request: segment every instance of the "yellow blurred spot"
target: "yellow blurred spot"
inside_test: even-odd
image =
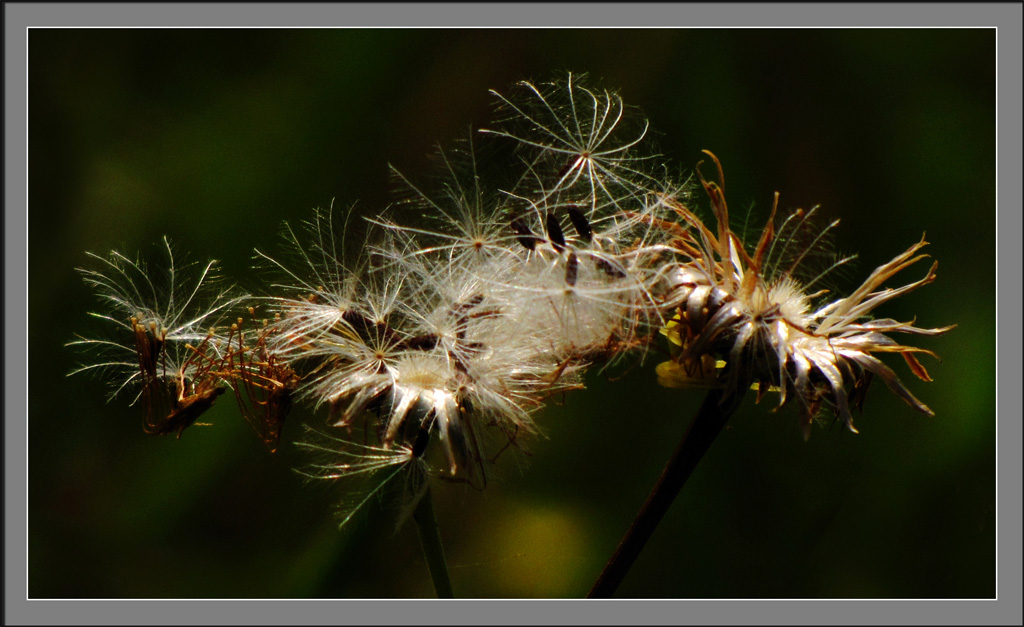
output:
[[[470,554],[500,556],[483,568],[473,570],[477,580],[473,587],[475,592],[489,596],[517,598],[576,598],[585,593],[595,565],[583,560],[588,550],[588,532],[582,520],[565,510],[525,504],[515,505],[510,504],[492,517],[493,531],[480,538],[487,542],[471,548]]]

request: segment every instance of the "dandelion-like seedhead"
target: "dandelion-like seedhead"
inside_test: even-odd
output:
[[[579,388],[586,368],[644,355],[666,337],[669,359],[656,367],[660,382],[669,387],[720,387],[778,394],[779,406],[796,403],[804,430],[827,408],[852,430],[852,414],[876,376],[914,409],[931,414],[877,355],[899,352],[916,376],[930,380],[914,353],[931,352],[897,343],[889,334],[937,335],[945,331],[871,316],[881,304],[934,280],[934,263],[923,278],[897,288],[883,287],[889,279],[920,260],[923,240],[874,271],[850,296],[830,299],[820,283],[850,258],[826,256],[835,223],[815,228],[814,209],[776,218],[778,197],[767,222],[752,242],[744,242],[731,228],[721,165],[712,154],[718,180],[708,181],[697,168],[697,184],[672,174],[650,143],[648,121],[616,94],[572,73],[552,83],[520,83],[507,93],[493,92],[498,102],[495,125],[435,154],[438,178],[421,184],[394,171],[399,201],[371,220],[370,239],[346,252],[346,220],[331,209],[317,212],[302,230],[285,227],[289,259],[257,251],[258,260],[279,276],[257,297],[212,289],[212,264],[184,283],[168,248],[168,282],[158,286],[150,268],[114,252],[83,275],[114,312],[97,316],[115,324],[117,340],[79,340],[73,344],[116,354],[79,369],[107,371],[120,388],[137,385],[147,400],[151,432],[182,432],[226,389],[233,390],[244,416],[273,451],[293,400],[325,409],[328,433],[315,430],[300,444],[318,459],[300,472],[312,479],[335,479],[355,486],[342,518],[398,484],[407,501],[416,502],[434,475],[484,485],[486,462],[522,437],[540,432],[533,415],[548,397]],[[698,217],[696,188],[707,197],[713,221]]]
[[[214,260],[204,266],[177,263],[170,241],[164,238],[162,248],[167,261],[157,264],[149,264],[137,257],[133,259],[115,251],[107,257],[89,254],[99,267],[78,269],[85,281],[95,289],[107,311],[92,314],[114,330],[109,339],[80,338],[69,343],[92,354],[94,358],[71,373],[100,372],[112,385],[112,398],[126,391],[132,395],[132,405],[142,399],[145,410],[145,428],[149,433],[181,435],[224,391],[218,370],[227,353],[226,338],[219,337],[225,317],[246,298],[232,287],[220,288]]]
[[[585,76],[575,76],[570,73],[566,80],[538,85],[525,81],[518,84],[508,96],[492,91],[499,101],[499,125],[484,132],[514,140],[522,152],[524,162],[536,179],[538,200],[544,203],[578,203],[591,220],[599,212],[614,213],[632,209],[630,201],[642,200],[652,189],[657,189],[663,182],[652,175],[651,163],[658,158],[645,143],[650,125],[637,109],[626,105],[618,94],[609,90],[586,86]]]

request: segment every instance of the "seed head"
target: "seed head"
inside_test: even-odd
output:
[[[718,381],[715,371],[726,370],[723,385],[756,386],[759,398],[770,389],[778,392],[780,407],[793,397],[799,400],[804,437],[823,402],[828,402],[848,429],[855,431],[850,408],[861,404],[871,379],[876,375],[912,407],[931,416],[931,410],[912,395],[889,368],[872,353],[899,352],[917,376],[927,381],[931,379],[913,353],[935,354],[923,349],[899,344],[886,334],[895,332],[936,336],[952,328],[923,329],[889,319],[870,320],[866,317],[880,304],[935,280],[935,263],[923,278],[899,288],[879,289],[886,280],[927,256],[914,254],[927,243],[923,239],[892,260],[876,269],[852,295],[812,307],[812,296],[794,275],[809,250],[805,248],[785,269],[768,267],[773,254],[783,258],[789,243],[778,237],[794,219],[804,221],[802,211],[787,218],[777,230],[774,223],[775,207],[752,253],[746,251],[741,240],[730,230],[723,188],[701,178],[717,221],[717,234],[700,227],[696,236],[687,231],[676,241],[679,259],[661,270],[664,305],[675,314],[665,335],[677,346],[673,360],[660,366],[659,376],[669,385],[681,385],[688,381]],[[677,211],[690,224],[697,224],[686,207],[678,206]],[[714,371],[707,370],[710,362],[716,363]]]
[[[407,501],[415,504],[433,473],[482,486],[489,433],[504,447],[539,431],[534,414],[548,397],[580,387],[586,368],[645,355],[660,337],[668,338],[670,359],[657,366],[659,381],[670,387],[730,387],[737,395],[754,386],[759,397],[777,391],[780,406],[796,399],[804,432],[825,405],[853,431],[851,409],[860,406],[875,376],[915,409],[931,414],[877,355],[898,352],[918,377],[930,380],[915,354],[932,352],[896,342],[890,334],[938,335],[953,327],[929,329],[870,315],[885,302],[935,280],[934,263],[922,279],[887,289],[889,279],[920,260],[924,239],[876,270],[849,297],[827,300],[817,283],[851,258],[832,259],[815,275],[835,224],[814,228],[816,210],[796,211],[777,221],[778,194],[765,226],[749,246],[731,227],[721,163],[708,151],[718,173],[711,181],[696,173],[715,220],[706,223],[693,209],[692,180],[672,174],[651,143],[648,121],[617,94],[573,74],[550,83],[523,82],[497,98],[498,119],[492,127],[434,155],[439,174],[424,185],[392,171],[401,192],[395,204],[369,220],[369,237],[347,252],[348,215],[320,210],[300,231],[284,226],[291,260],[256,254],[279,277],[247,305],[249,317],[225,318],[247,298],[213,286],[213,262],[183,277],[165,240],[167,263],[158,278],[142,263],[113,252],[97,270],[81,270],[113,313],[96,315],[117,327],[116,340],[79,340],[72,344],[110,354],[80,369],[113,372],[117,390],[132,386],[146,402],[148,431],[181,434],[230,386],[246,419],[273,452],[293,401],[326,408],[329,435],[314,429],[301,445],[319,458],[302,472],[310,478],[342,479],[360,486],[346,502],[344,520],[385,487],[401,486]],[[509,158],[495,166],[486,162],[495,155]]]
[[[216,262],[212,261],[204,266],[177,263],[170,242],[165,237],[162,248],[167,261],[152,265],[114,251],[107,257],[88,253],[97,263],[98,268],[78,268],[84,280],[95,289],[107,312],[91,314],[114,329],[112,339],[81,338],[68,344],[93,353],[96,357],[69,374],[85,372],[103,373],[113,385],[111,399],[127,389],[134,393],[133,404],[141,398],[145,407],[147,432],[158,434],[175,433],[179,435],[212,405],[224,389],[222,385],[222,364],[227,354],[223,340],[218,337],[218,329],[230,309],[238,305],[245,297],[235,292],[233,287],[217,288]]]

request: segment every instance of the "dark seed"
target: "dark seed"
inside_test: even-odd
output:
[[[567,209],[570,219],[577,233],[582,240],[589,243],[592,238],[592,229],[590,224],[583,212],[578,206],[570,205]]]
[[[574,287],[577,281],[578,275],[578,257],[574,252],[570,252],[566,264],[566,268],[565,281],[570,287]]]
[[[561,252],[565,247],[565,241],[563,232],[560,224],[557,218],[550,212],[546,217],[545,225],[548,237],[551,242],[555,247],[556,251]]]
[[[538,239],[521,218],[516,218],[511,221],[511,226],[514,232],[517,236],[516,239],[523,247],[530,251],[534,251]]]

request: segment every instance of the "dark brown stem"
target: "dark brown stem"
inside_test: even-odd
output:
[[[413,514],[429,571],[438,598],[454,598],[453,590],[449,575],[443,548],[432,502],[431,493],[428,488],[417,504]]]
[[[690,425],[663,471],[657,483],[589,593],[587,598],[610,598],[620,584],[696,466],[742,400],[745,388],[741,386],[731,386],[726,389],[713,389],[707,394],[697,415]]]

